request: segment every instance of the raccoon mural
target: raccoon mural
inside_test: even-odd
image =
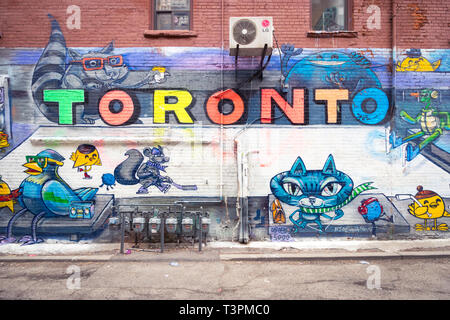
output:
[[[153,85],[165,82],[169,74],[164,67],[157,66],[146,72],[130,70],[124,60],[124,56],[114,52],[114,45],[113,41],[100,50],[81,53],[71,48],[67,48],[65,39],[58,22],[53,16],[49,14],[51,22],[51,32],[49,41],[35,67],[32,78],[32,96],[39,109],[49,121],[59,123],[59,113],[58,108],[44,101],[43,94],[45,89],[84,89],[91,97],[83,105],[82,111],[77,113],[76,123],[92,124],[99,118],[97,101],[90,101],[102,96],[104,92],[116,88],[125,89],[148,88]]]

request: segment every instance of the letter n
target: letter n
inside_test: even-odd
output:
[[[274,89],[261,89],[261,123],[272,123],[273,117],[272,101],[274,101],[276,104],[283,112],[290,121],[294,124],[305,124],[305,89],[293,89],[292,94],[292,106]]]

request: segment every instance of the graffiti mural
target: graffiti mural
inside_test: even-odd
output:
[[[377,76],[371,68],[371,62],[362,55],[356,52],[347,53],[336,51],[321,51],[302,58],[298,61],[290,68],[288,68],[288,62],[293,55],[298,55],[302,52],[289,45],[285,45],[281,47],[284,54],[283,59],[283,73],[285,77],[285,83],[292,87],[303,86],[311,87],[348,89],[351,97],[363,89],[370,88],[381,88],[381,84]]]
[[[13,214],[14,212],[14,204],[17,203],[17,199],[19,195],[19,190],[17,190],[11,191],[11,190],[8,184],[2,180],[0,175],[0,208],[7,207]]]
[[[51,33],[49,41],[34,68],[31,89],[35,103],[47,119],[58,124],[93,124],[100,119],[105,123],[114,126],[141,123],[140,117],[153,117],[153,123],[169,123],[169,113],[174,114],[178,123],[191,123],[204,118],[213,123],[229,125],[253,120],[244,116],[254,114],[253,100],[249,105],[244,104],[246,99],[254,100],[253,93],[237,92],[231,88],[220,91],[215,91],[207,97],[204,92],[192,92],[188,89],[157,90],[157,86],[166,83],[171,74],[162,66],[139,67],[141,70],[134,70],[132,66],[141,63],[132,59],[146,59],[145,54],[139,55],[132,53],[117,53],[112,42],[100,50],[82,51],[68,48],[59,24],[53,16],[49,15],[51,22]],[[341,110],[340,105],[344,103],[350,104],[353,117],[363,124],[378,124],[385,120],[390,106],[387,95],[382,89],[382,84],[373,70],[385,66],[375,65],[359,52],[321,51],[302,57],[303,49],[297,49],[287,44],[282,46],[283,58],[279,68],[283,76],[282,92],[290,88],[305,87],[305,96],[308,90],[312,91],[313,103],[322,104],[327,103],[327,115],[340,114],[336,117],[330,116],[326,123],[353,123],[349,117],[340,117]],[[292,120],[292,112],[282,107],[288,118],[295,124],[309,124],[306,120],[313,119],[314,112],[307,116],[309,100],[302,105],[297,105],[294,98],[293,107],[296,113],[303,113],[302,120]],[[258,95],[261,99],[260,123],[267,123],[267,102],[273,95],[267,95],[263,89]],[[200,97],[207,102],[202,114],[194,114],[191,110]],[[220,106],[227,100],[232,100],[234,111],[230,113],[224,112]],[[377,112],[366,112],[365,104],[369,104]],[[296,56],[301,58],[290,67],[289,61]],[[282,105],[287,102],[283,99],[276,102]],[[184,82],[182,87],[190,87],[189,83]],[[178,63],[169,59],[168,63]],[[335,89],[343,90],[338,94]],[[288,96],[296,94],[292,91]]]
[[[401,72],[413,71],[416,72],[427,72],[436,71],[439,67],[441,63],[441,59],[434,62],[429,62],[426,58],[422,56],[420,49],[411,49],[406,51],[407,58],[406,58],[400,62],[397,62],[396,67],[396,71]]]
[[[108,174],[103,174],[101,180],[102,178],[102,184],[98,187],[102,188],[100,187],[106,186],[107,191],[109,191],[110,187],[112,190],[116,184],[116,181],[114,175],[107,173]]]
[[[64,124],[82,123],[93,124],[100,117],[99,108],[96,102],[100,96],[108,90],[116,88],[128,89],[147,88],[155,84],[163,83],[169,74],[164,67],[154,67],[147,72],[133,71],[129,69],[123,56],[114,52],[114,43],[110,42],[107,46],[100,50],[81,53],[71,48],[67,48],[64,36],[58,23],[52,15],[48,15],[51,21],[51,33],[49,41],[34,69],[32,81],[32,92],[35,103],[47,119],[53,122]],[[82,112],[78,112],[75,121],[71,117],[67,119],[67,113],[72,114],[72,102],[82,106]],[[66,89],[66,91],[47,91],[50,89]],[[87,98],[84,94],[84,90],[90,93]],[[53,105],[59,102],[59,107]],[[65,108],[70,110],[61,110]]]
[[[11,79],[9,90],[0,85],[0,110],[10,111],[12,119],[0,117],[0,225],[4,243],[14,242],[14,238],[26,234],[22,241],[28,244],[38,243],[45,237],[83,235],[94,236],[103,229],[112,210],[111,201],[117,199],[126,205],[155,199],[164,203],[189,200],[218,202],[212,219],[225,228],[230,213],[237,218],[247,217],[255,238],[270,235],[273,241],[295,241],[300,236],[381,236],[390,233],[447,232],[450,167],[450,118],[448,80],[450,55],[448,49],[406,48],[398,51],[387,48],[341,47],[326,48],[323,43],[312,48],[299,48],[284,42],[268,61],[260,77],[254,75],[261,67],[255,58],[240,57],[238,66],[226,49],[213,47],[119,47],[116,35],[90,47],[75,47],[65,39],[73,39],[74,34],[51,15],[41,17],[42,25],[49,24],[49,34],[38,48],[0,48],[0,66]],[[415,190],[418,184],[430,190],[419,190],[414,200],[396,198],[406,190]],[[16,162],[25,157],[27,171],[23,172]],[[229,229],[232,238],[239,229]],[[10,95],[9,105],[2,105]]]
[[[9,77],[0,76],[0,157],[4,155],[11,145],[11,138],[12,134],[11,125],[11,105],[9,93]]]
[[[100,166],[102,165],[100,157],[98,151],[95,146],[88,144],[83,144],[78,146],[77,150],[71,155],[70,160],[74,161],[73,168],[78,168],[78,172],[84,172],[84,179],[93,179],[87,172],[92,170],[92,166]]]
[[[384,210],[378,199],[374,197],[363,200],[358,208],[358,211],[364,219],[366,223],[372,224],[372,235],[376,237],[376,222],[382,220],[393,223],[393,216],[388,216]]]
[[[337,170],[333,156],[330,154],[322,170],[307,170],[305,165],[299,156],[290,171],[283,172],[273,177],[270,184],[273,195],[282,202],[299,208],[289,215],[289,219],[294,225],[294,232],[298,232],[299,228],[303,229],[310,224],[315,224],[320,232],[324,231],[321,219],[324,218],[334,221],[344,217],[344,212],[342,208],[353,200],[361,193],[375,188],[371,186],[371,182],[362,184],[353,189],[353,180],[346,174]],[[333,216],[329,215],[330,212],[334,212]]]
[[[273,201],[271,207],[272,218],[274,223],[277,224],[281,224],[286,223],[286,216],[284,211],[279,200],[277,199]]]
[[[430,162],[450,173],[450,147],[448,129],[450,109],[448,105],[449,98],[445,80],[448,75],[448,52],[444,50],[432,50],[413,48],[399,51],[395,76],[397,87],[395,100],[396,106],[393,116],[387,141],[391,147],[395,149],[401,146],[402,158],[405,163],[420,161],[415,159],[424,157]]]
[[[197,190],[197,186],[193,185],[180,185],[176,183],[168,175],[162,175],[162,172],[166,172],[167,164],[169,162],[170,158],[164,154],[164,149],[161,146],[144,148],[143,153],[136,149],[129,150],[124,154],[129,157],[118,165],[114,171],[114,176],[117,183],[124,185],[131,185],[142,184],[136,194],[145,194],[149,193],[148,187],[154,186],[161,192],[166,193],[173,186],[181,190]],[[148,160],[144,161],[146,156]]]
[[[438,99],[438,92],[433,90],[426,89],[418,92],[411,93],[411,96],[417,97],[419,101],[425,104],[420,113],[415,116],[411,116],[404,110],[400,111],[400,115],[403,120],[411,124],[420,124],[420,130],[406,137],[402,138],[396,136],[395,131],[390,135],[389,140],[393,147],[395,148],[412,140],[415,140],[423,137],[423,139],[416,147],[408,143],[406,150],[406,160],[410,161],[416,157],[426,146],[440,137],[444,132],[444,130],[450,130],[450,113],[448,112],[438,111],[436,107],[433,107],[433,100]]]
[[[83,188],[72,190],[68,184],[58,175],[58,168],[63,165],[64,158],[58,152],[48,149],[39,153],[35,156],[27,156],[27,161],[23,166],[28,169],[25,171],[29,176],[21,184],[18,190],[18,201],[23,209],[13,215],[8,224],[7,235],[2,237],[1,243],[9,243],[17,241],[12,235],[12,228],[15,221],[25,213],[29,212],[34,215],[31,225],[32,234],[25,236],[18,240],[25,245],[33,244],[43,242],[43,239],[37,237],[37,227],[39,220],[45,217],[57,217],[73,215],[78,218],[78,211],[81,211],[81,217],[91,218],[91,206],[93,206],[93,200],[98,190],[95,188]],[[87,202],[90,206],[84,206]]]
[[[0,152],[4,152],[6,150],[4,149],[10,146],[10,145],[8,141],[8,136],[7,134],[0,131]]]
[[[337,51],[323,50],[305,54],[306,50],[297,48],[289,44],[285,44],[280,47],[282,53],[280,69],[283,76],[282,90],[292,102],[292,106],[285,107],[280,99],[274,99],[293,124],[314,124],[324,122],[328,124],[353,124],[357,123],[371,125],[384,123],[390,111],[389,89],[383,89],[382,83],[375,72],[386,67],[383,63],[373,63],[361,53],[366,51]],[[320,113],[312,111],[314,105],[326,107],[324,120],[320,120]],[[261,108],[264,113],[263,119],[267,119],[267,108],[263,101],[265,93],[261,92]],[[295,121],[291,115],[296,111],[304,114],[300,121]],[[304,98],[297,95],[302,91]],[[301,106],[296,105],[300,100]],[[261,121],[266,124],[270,121]]]
[[[410,197],[415,201],[408,206],[408,212],[413,216],[420,219],[423,219],[423,224],[416,224],[415,227],[416,230],[424,231],[437,230],[444,231],[448,231],[448,225],[445,223],[438,224],[437,219],[444,217],[450,217],[450,213],[447,212],[443,198],[439,195],[433,191],[429,190],[424,190],[422,186],[418,186],[416,191],[418,191],[414,197]],[[429,220],[430,224],[426,224]]]

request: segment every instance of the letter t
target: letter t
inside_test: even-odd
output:
[[[77,102],[80,103],[84,102],[84,90],[77,90],[61,89],[56,90],[44,90],[43,95],[45,102],[57,102],[59,105],[59,124],[73,124],[73,103]]]

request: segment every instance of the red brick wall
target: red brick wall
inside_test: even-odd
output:
[[[396,1],[396,24],[397,28],[396,37],[397,48],[449,48],[449,43],[450,23],[448,17],[450,10],[450,1],[429,0],[427,1],[409,0]]]
[[[354,29],[359,35],[355,38],[311,38],[306,36],[310,28],[310,0],[263,0],[253,1],[231,0],[193,0],[194,14],[192,23],[196,36],[181,38],[150,38],[144,36],[144,31],[148,29],[152,18],[150,0],[105,0],[98,2],[83,0],[73,1],[63,0],[59,1],[43,0],[2,0],[0,4],[0,31],[2,35],[0,47],[43,47],[47,43],[50,27],[46,14],[52,13],[61,24],[69,47],[77,47],[102,46],[111,40],[115,41],[116,47],[154,47],[177,46],[221,47],[224,39],[224,47],[228,48],[228,20],[230,16],[272,16],[274,20],[276,37],[279,43],[293,43],[296,47],[325,48],[337,47],[382,48],[392,48],[391,30],[392,6],[391,0],[353,0]],[[396,43],[397,47],[448,48],[448,38],[449,26],[447,16],[449,10],[450,2],[434,0],[396,0]],[[65,27],[67,17],[66,8],[71,5],[78,5],[81,9],[81,29],[70,30]],[[365,11],[369,5],[377,5],[381,10],[381,29],[368,30],[367,19],[371,15]]]

